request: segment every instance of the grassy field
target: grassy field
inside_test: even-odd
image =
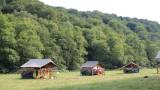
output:
[[[52,80],[32,79],[20,79],[20,74],[0,74],[0,90],[160,90],[160,74],[158,75],[156,74],[156,70],[154,69],[143,69],[137,74],[123,74],[123,72],[119,70],[110,71],[106,71],[105,76],[81,76],[80,77],[79,72],[63,72],[57,75],[57,78]],[[150,78],[142,78],[147,75]]]

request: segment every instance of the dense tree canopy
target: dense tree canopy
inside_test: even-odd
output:
[[[37,0],[1,0],[0,3],[0,71],[5,72],[15,70],[22,64],[31,58],[51,58],[57,65],[59,69],[63,69],[74,70],[79,68],[82,63],[88,60],[98,60],[102,65],[108,69],[118,68],[129,62],[133,61],[142,66],[154,67],[155,58],[154,58],[156,53],[160,48],[160,26],[157,22],[140,19],[124,17],[120,17],[112,14],[105,14],[98,11],[89,12],[82,12],[72,9],[66,9],[59,7],[54,7],[48,6],[42,3]]]

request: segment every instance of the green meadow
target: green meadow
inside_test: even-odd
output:
[[[57,77],[53,79],[45,79],[47,80],[41,79],[22,79],[20,78],[20,74],[0,74],[0,90],[160,90],[160,75],[156,74],[156,69],[143,69],[139,72],[141,73],[129,74],[125,74],[120,70],[107,71],[105,72],[105,76],[80,76],[79,72],[78,71],[74,72],[61,72],[55,76],[57,76]],[[144,78],[144,76],[148,76],[148,78]]]

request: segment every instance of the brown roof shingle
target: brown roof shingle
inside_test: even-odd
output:
[[[88,61],[81,66],[82,67],[93,67],[97,65],[98,63],[98,61]]]
[[[21,66],[22,67],[35,67],[40,68],[49,63],[51,63],[55,65],[57,65],[50,59],[30,59],[30,60]]]

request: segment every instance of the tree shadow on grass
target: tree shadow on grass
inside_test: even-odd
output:
[[[108,81],[102,82],[91,83],[87,84],[72,85],[68,86],[56,87],[50,87],[39,89],[42,90],[159,90],[160,88],[160,84],[159,86],[160,80],[157,80],[155,75],[153,78],[153,76],[150,78],[144,78],[142,77],[129,79],[119,80]],[[77,80],[76,82],[78,82]],[[74,82],[72,83],[74,84]]]

